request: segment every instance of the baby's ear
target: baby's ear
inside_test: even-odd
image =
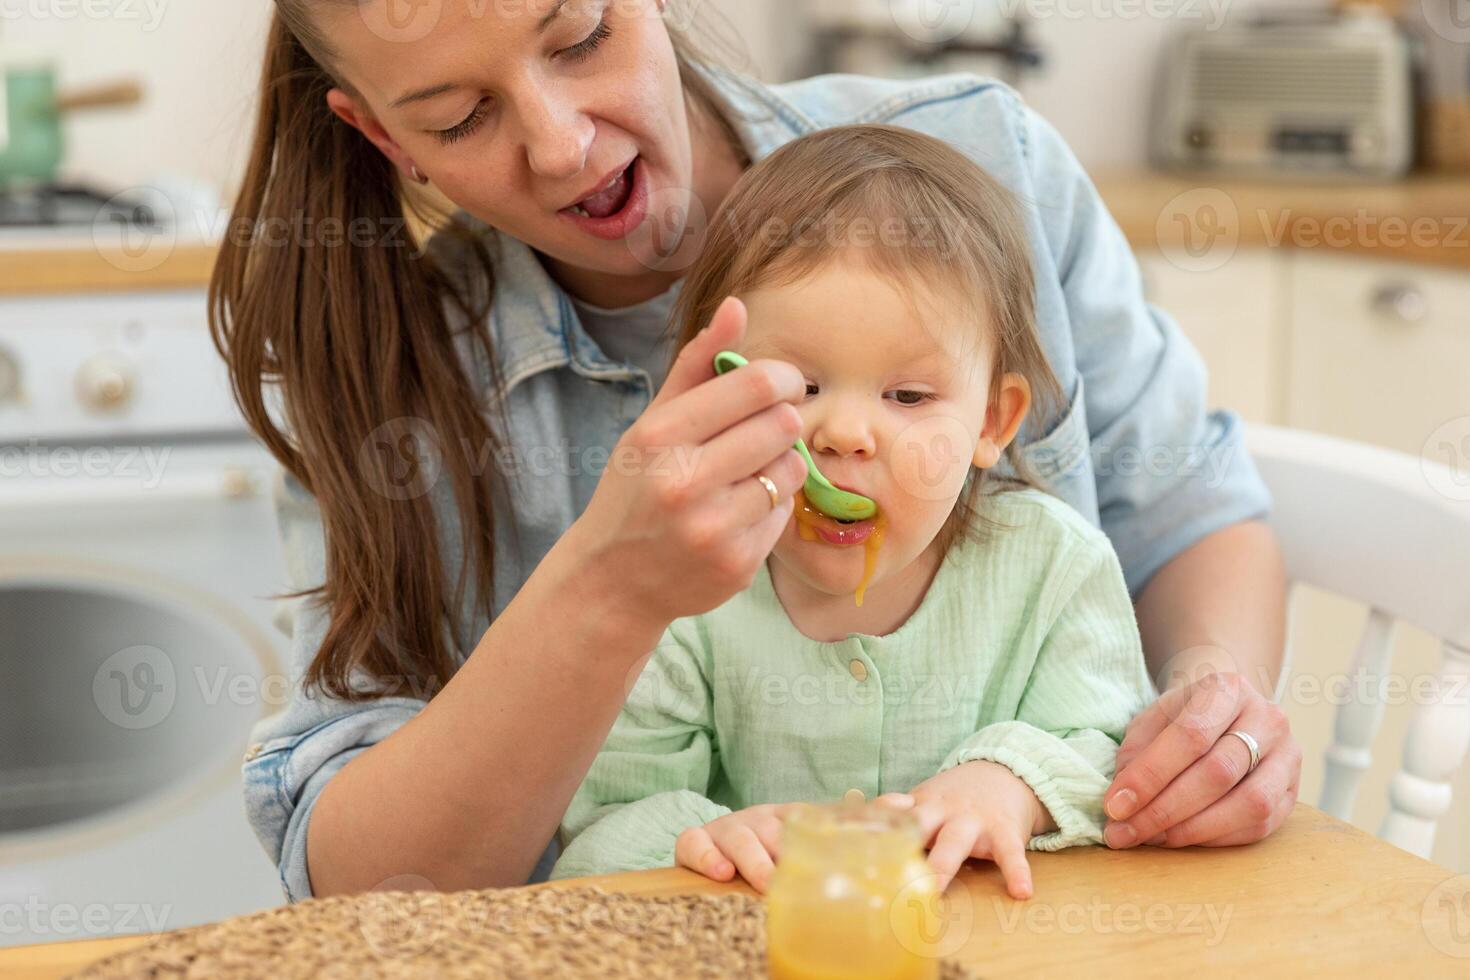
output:
[[[972,460],[974,466],[984,469],[994,467],[999,461],[1007,446],[1013,441],[1030,407],[1031,397],[1029,382],[1020,374],[1008,373],[1001,379],[1001,389],[995,402],[987,411],[985,423]]]

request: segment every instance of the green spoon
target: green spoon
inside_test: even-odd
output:
[[[806,499],[817,510],[835,519],[853,521],[867,519],[877,512],[877,504],[869,498],[837,488],[820,473],[803,440],[799,438],[794,446],[804,460],[807,468],[807,475],[803,488]],[[739,354],[731,351],[722,351],[714,357],[714,366],[718,375],[747,365],[747,360]]]

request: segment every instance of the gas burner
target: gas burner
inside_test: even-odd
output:
[[[41,186],[0,190],[0,228],[59,228],[92,226],[98,222],[135,228],[160,228],[163,224],[150,206],[142,201],[129,199],[126,195],[107,195],[82,185],[49,184]]]

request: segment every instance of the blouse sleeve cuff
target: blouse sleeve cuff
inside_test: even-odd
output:
[[[688,827],[701,826],[732,811],[691,790],[659,792],[642,800],[612,808],[566,845],[551,874],[553,880],[674,866],[675,841]]]
[[[1031,850],[1053,851],[1079,845],[1102,843],[1105,820],[1101,801],[1110,780],[1109,774],[1101,771],[1061,738],[1022,722],[1003,722],[987,727],[973,736],[951,754],[940,768],[941,772],[968,762],[989,761],[1005,766],[1030,787],[1051,815],[1058,830],[1032,837],[1028,845]]]

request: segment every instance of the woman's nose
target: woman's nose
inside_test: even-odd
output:
[[[595,122],[575,105],[536,92],[524,101],[522,111],[523,137],[528,163],[533,174],[547,179],[564,180],[574,177],[585,170],[595,135]]]
[[[840,456],[858,456],[873,457],[877,450],[874,429],[869,414],[871,407],[862,399],[835,399],[827,399],[818,407],[804,404],[801,411],[804,416],[816,415],[815,425],[809,440],[810,447],[814,452]]]

